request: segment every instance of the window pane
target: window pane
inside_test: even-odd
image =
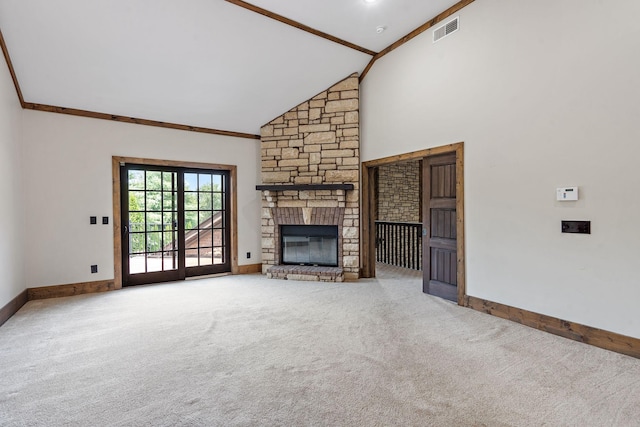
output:
[[[130,190],[133,189],[144,190],[144,186],[145,182],[144,175],[145,177],[144,171],[134,170],[130,170],[128,173],[128,187]]]
[[[146,210],[149,211],[158,211],[158,212],[162,210],[162,199],[161,192],[154,191],[152,192],[146,192]]]
[[[161,178],[162,173],[158,171],[148,171],[146,178],[146,189],[153,191],[158,191],[162,189],[162,185]]]
[[[212,207],[212,197],[211,193],[205,192],[200,192],[199,195],[199,209],[204,210],[210,210]]]
[[[214,191],[218,191],[222,190],[222,176],[220,175],[213,175],[212,180],[212,190]]]
[[[175,194],[176,193],[164,192],[162,196],[163,198],[163,209],[166,211],[173,211],[177,210],[177,198]]]
[[[212,235],[211,230],[199,230],[198,232],[199,242],[199,246],[202,247],[207,247],[212,246]]]
[[[197,191],[198,186],[197,184],[198,180],[197,174],[193,173],[185,173],[184,176],[184,184],[185,190]]]
[[[151,212],[147,212],[146,216],[147,220],[146,223],[147,227],[147,231],[161,231],[162,229],[162,218],[161,213]]]
[[[210,211],[200,211],[199,214],[199,228],[211,228],[211,221],[209,221],[211,217],[212,216]]]
[[[221,229],[214,229],[212,234],[213,238],[213,246],[223,246],[223,230]]]
[[[209,174],[199,174],[199,185],[198,189],[201,191],[211,191],[211,175]]]
[[[213,211],[214,221],[214,227],[219,228],[224,228],[225,226],[225,218],[224,211]]]
[[[145,255],[129,255],[129,273],[132,274],[143,273],[146,271],[145,264]]]
[[[145,210],[145,191],[129,191],[129,211],[141,211]]]
[[[224,249],[223,247],[215,247],[214,246],[213,251],[214,264],[224,264],[225,260],[225,256]]]
[[[166,271],[170,270],[174,270],[178,268],[177,263],[177,255],[172,252],[165,252],[163,255],[163,270]]]
[[[219,210],[223,209],[223,193],[213,193],[212,196],[212,209]]]
[[[200,248],[199,255],[200,253],[199,264],[199,265],[203,266],[204,265],[211,265],[213,264],[212,255],[212,248]]]
[[[145,221],[144,213],[132,213],[130,215],[129,232],[142,232],[146,230],[145,226],[146,222]]]
[[[164,172],[162,173],[162,177],[163,189],[166,191],[175,191],[177,187],[177,182],[176,173],[172,172]]]
[[[165,231],[172,230],[174,229],[174,225],[173,223],[176,218],[177,220],[177,215],[173,213],[164,213],[163,216],[163,230]]]
[[[184,195],[184,200],[185,210],[197,210],[198,208],[198,193],[196,192],[185,192]]]
[[[198,265],[198,249],[187,249],[185,252],[185,262],[187,267],[196,266]]]
[[[197,228],[198,224],[198,212],[185,212],[185,230],[189,230]]]
[[[177,233],[173,232],[166,232],[162,234],[164,239],[163,244],[163,251],[167,251],[176,250],[177,248],[176,239]]]
[[[161,250],[162,248],[161,243],[162,245],[162,233],[160,232],[150,232],[152,233],[147,233],[147,252],[156,252]]]
[[[141,253],[145,252],[146,246],[145,242],[146,238],[144,233],[129,233],[129,253]]]
[[[162,265],[162,257],[160,253],[149,253],[151,254],[147,254],[147,272],[156,272],[161,271],[163,270]]]

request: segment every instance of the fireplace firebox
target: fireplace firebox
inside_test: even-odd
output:
[[[281,241],[282,264],[299,265],[338,266],[338,227],[333,225],[282,225],[280,229]]]

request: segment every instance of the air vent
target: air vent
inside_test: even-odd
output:
[[[455,18],[435,29],[433,33],[433,41],[434,43],[447,36],[451,34],[459,29],[459,17],[455,17]]]

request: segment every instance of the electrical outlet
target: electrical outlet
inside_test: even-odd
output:
[[[251,252],[247,252],[246,255],[247,259],[250,259],[251,257]]]
[[[107,216],[103,216],[102,219],[102,224],[104,225],[108,225],[109,223],[109,217]]]
[[[92,274],[97,273],[98,273],[98,266],[96,265],[91,265],[91,272]]]
[[[97,217],[95,216],[90,216],[90,224],[93,225],[97,224]]]

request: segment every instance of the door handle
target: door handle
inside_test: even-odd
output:
[[[128,234],[128,227],[126,224],[123,228],[123,233],[124,235]]]

